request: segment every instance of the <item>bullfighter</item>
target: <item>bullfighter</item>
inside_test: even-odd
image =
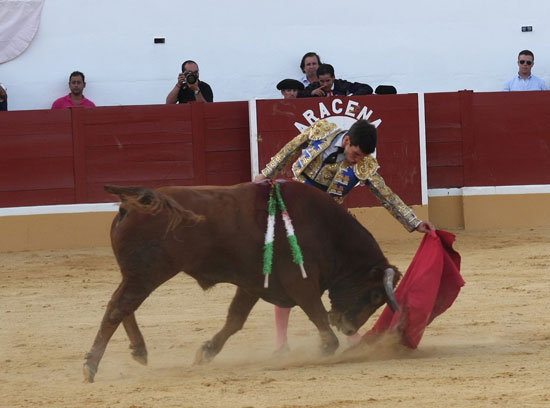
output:
[[[268,179],[275,179],[293,160],[292,169],[294,180],[314,186],[326,192],[339,203],[343,202],[345,196],[358,184],[367,187],[381,203],[409,232],[415,231],[426,233],[436,229],[430,221],[422,221],[414,213],[385,183],[383,178],[377,173],[379,166],[373,155],[377,144],[377,128],[366,120],[357,120],[348,130],[339,129],[337,125],[325,120],[319,120],[285,145],[271,160],[255,179],[255,183]],[[277,332],[276,353],[288,351],[287,331],[290,309],[275,307],[275,316]],[[359,339],[358,333],[350,337],[351,342]]]

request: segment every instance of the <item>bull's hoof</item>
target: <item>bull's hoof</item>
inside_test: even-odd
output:
[[[95,368],[88,363],[84,363],[83,367],[84,381],[88,383],[92,383],[94,382],[94,378],[97,371],[97,368]]]
[[[338,345],[334,346],[335,345],[323,345],[321,348],[321,355],[324,357],[328,357],[334,355],[335,352],[338,347]]]
[[[139,353],[132,352],[132,358],[139,363],[143,365],[147,365],[148,363],[148,358],[146,353],[142,354],[137,354]]]
[[[147,365],[148,361],[148,357],[147,350],[143,347],[139,347],[130,345],[129,349],[133,349],[131,354],[133,359],[139,363],[143,365]]]
[[[339,342],[335,335],[331,335],[333,336],[326,336],[329,338],[322,339],[325,341],[322,341],[321,346],[321,354],[324,356],[332,356],[338,348],[339,346]]]
[[[194,365],[199,365],[208,363],[215,357],[217,353],[214,349],[214,345],[213,345],[212,341],[206,341],[197,351],[195,356]]]
[[[335,336],[334,341],[327,342],[321,344],[321,354],[325,357],[331,356],[335,353],[338,348],[339,342],[338,344],[338,340]]]

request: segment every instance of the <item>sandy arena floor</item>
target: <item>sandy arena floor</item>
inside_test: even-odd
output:
[[[411,351],[384,344],[368,349],[353,357],[340,355],[346,347],[346,339],[339,334],[342,344],[335,357],[322,359],[317,354],[318,339],[316,330],[300,309],[292,312],[289,334],[292,350],[284,357],[273,357],[274,341],[273,306],[260,301],[241,332],[235,335],[210,365],[192,366],[195,350],[222,326],[235,287],[224,284],[204,293],[192,279],[182,274],[160,288],[143,304],[136,315],[149,349],[149,366],[141,366],[131,358],[125,331],[120,327],[111,340],[93,384],[83,383],[82,367],[84,354],[91,346],[108,300],[119,282],[119,271],[109,248],[45,251],[0,254],[0,407],[239,407],[316,408],[373,407],[546,407],[550,406],[550,320],[549,316],[550,228],[517,231],[457,232],[456,249],[462,254],[462,272],[466,284],[453,307],[428,326],[418,350]],[[379,242],[390,260],[405,272],[421,240],[420,233],[417,241]],[[361,332],[372,326],[371,319]]]

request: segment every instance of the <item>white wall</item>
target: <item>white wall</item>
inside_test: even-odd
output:
[[[257,0],[203,0],[188,2],[177,0],[45,0],[40,28],[29,48],[18,58],[0,65],[0,81],[8,85],[9,110],[47,109],[56,98],[68,93],[68,74],[75,70],[84,71],[87,81],[85,95],[99,105],[161,104],[175,83],[182,61],[194,58],[199,64],[202,78],[213,87],[215,102],[280,97],[275,85],[281,78],[302,76],[298,63],[305,52],[317,51],[324,61],[335,65],[336,77],[368,83],[374,87],[380,84],[394,84],[400,93],[454,91],[468,88],[479,92],[501,90],[505,81],[517,72],[517,52],[526,48],[534,51],[536,64],[533,71],[550,85],[550,26],[547,22],[550,11],[550,1],[536,0],[527,3],[508,0],[457,0],[318,1],[280,0],[268,2]],[[533,33],[521,33],[521,25],[533,25]],[[166,44],[153,44],[153,37],[166,37]]]

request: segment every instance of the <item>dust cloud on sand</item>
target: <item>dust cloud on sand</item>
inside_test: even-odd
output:
[[[457,232],[456,248],[462,256],[462,273],[466,283],[453,307],[429,325],[417,350],[406,350],[389,337],[372,346],[361,346],[348,351],[347,339],[338,333],[341,345],[335,356],[319,357],[317,331],[301,310],[292,310],[289,333],[291,351],[283,356],[274,356],[273,306],[260,301],[252,312],[243,330],[236,334],[211,364],[199,366],[192,365],[196,350],[223,325],[227,309],[235,289],[229,285],[220,285],[204,293],[191,278],[181,274],[162,286],[147,299],[136,314],[149,349],[149,366],[142,366],[132,360],[124,330],[119,328],[107,348],[94,384],[83,383],[82,364],[95,336],[107,303],[120,280],[117,266],[109,248],[8,253],[0,253],[0,407],[232,407],[317,408],[424,406],[469,407],[494,406],[527,407],[550,407],[550,392],[547,375],[550,370],[550,314],[549,310],[550,229],[526,229],[510,231]],[[422,238],[418,233],[418,240],[378,242],[390,260],[405,272]],[[376,316],[360,332],[366,331],[375,322]]]

